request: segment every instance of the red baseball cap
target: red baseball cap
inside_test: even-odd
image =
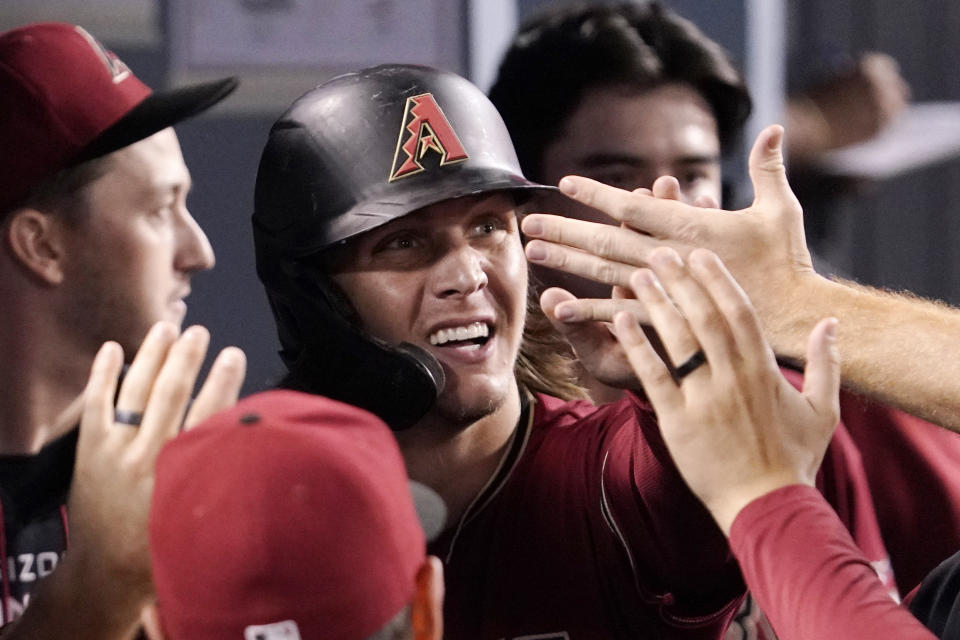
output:
[[[62,170],[134,143],[214,105],[235,89],[238,80],[230,78],[157,93],[139,80],[121,60],[81,27],[63,23],[35,23],[0,34],[0,204],[1,214],[26,196],[32,187]]]
[[[425,528],[431,537],[442,528],[445,510],[439,497],[421,484],[412,493],[398,446],[389,428],[372,413],[322,397],[284,390],[255,394],[170,442],[158,457],[149,528],[154,580],[161,624],[169,640],[303,639],[360,640],[380,629],[412,601],[416,572],[425,560]]]

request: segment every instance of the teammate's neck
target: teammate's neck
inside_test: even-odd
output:
[[[71,404],[82,392],[88,376],[93,354],[85,354],[61,344],[48,334],[47,341],[31,340],[32,331],[16,331],[5,325],[0,327],[0,423],[0,455],[34,453],[76,425],[79,412]],[[72,418],[65,415],[69,407]]]

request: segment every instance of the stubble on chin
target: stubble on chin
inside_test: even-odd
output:
[[[451,430],[459,431],[464,429],[499,410],[506,403],[507,393],[493,395],[484,401],[463,402],[447,394],[442,394],[436,406],[436,414],[440,421]]]

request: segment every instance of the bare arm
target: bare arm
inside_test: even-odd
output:
[[[68,506],[70,521],[70,546],[60,566],[38,588],[22,617],[4,631],[4,640],[70,638],[80,640],[131,639],[137,628],[141,610],[153,596],[146,529],[155,459],[163,445],[177,434],[181,424],[188,428],[213,413],[235,403],[246,365],[242,352],[234,348],[224,350],[216,360],[201,391],[187,413],[187,404],[210,340],[205,328],[191,327],[178,338],[175,326],[161,322],[150,331],[125,378],[115,407],[143,416],[138,426],[115,421],[113,401],[124,357],[118,344],[106,343],[95,358],[84,399],[76,462]]]
[[[524,218],[523,231],[533,240],[526,245],[530,260],[613,285],[627,287],[634,268],[648,265],[649,254],[657,247],[671,246],[683,257],[696,247],[709,248],[719,256],[750,297],[760,317],[765,336],[778,354],[802,361],[807,337],[820,317],[833,316],[840,320],[838,343],[843,358],[842,379],[845,386],[960,432],[960,358],[948,358],[960,342],[960,310],[915,298],[827,280],[813,270],[804,235],[802,211],[787,182],[781,153],[782,129],[775,125],[761,132],[750,155],[750,173],[756,197],[750,208],[735,212],[690,206],[678,201],[653,197],[649,191],[627,192],[581,177],[564,177],[559,188],[570,197],[601,210],[623,224],[618,227],[535,213]],[[569,321],[609,320],[621,305],[597,306],[594,301],[568,301],[558,305],[557,312],[569,312]]]
[[[806,290],[804,294],[786,314],[775,313],[767,323],[769,339],[781,355],[798,358],[802,331],[813,326],[819,316],[833,315],[840,320],[838,343],[843,358],[842,379],[845,386],[934,423],[960,432],[960,362],[950,354],[960,353],[960,310],[941,303],[867,287],[853,283],[824,281]]]

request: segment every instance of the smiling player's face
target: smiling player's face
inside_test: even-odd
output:
[[[453,199],[429,206],[365,233],[331,253],[332,276],[355,307],[367,332],[394,345],[405,341],[421,347],[433,354],[443,366],[447,382],[436,409],[446,420],[462,424],[471,423],[497,410],[515,389],[514,366],[523,334],[527,284],[527,267],[521,244],[513,199],[501,193]]]

